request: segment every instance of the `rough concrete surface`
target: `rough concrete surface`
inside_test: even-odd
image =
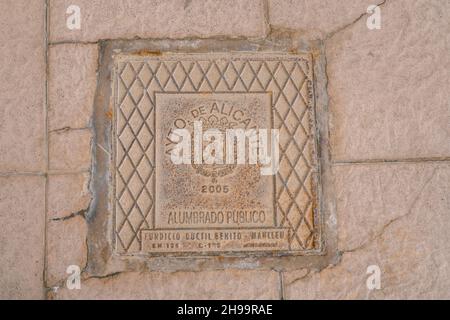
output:
[[[382,1],[202,0],[108,0],[5,0],[0,3],[1,46],[0,125],[0,299],[450,299],[450,106],[450,3],[446,0],[388,0]],[[285,115],[293,114],[298,91],[311,99],[312,119],[301,124],[318,131],[303,134],[314,139],[318,151],[313,155],[320,167],[316,209],[327,214],[321,216],[311,209],[311,218],[324,232],[318,244],[322,250],[290,258],[266,253],[238,257],[218,256],[213,264],[208,257],[197,257],[193,268],[191,256],[177,257],[161,255],[156,258],[114,255],[113,174],[109,164],[114,155],[111,134],[116,115],[114,109],[113,62],[117,54],[130,52],[157,62],[138,76],[139,62],[133,64],[124,96],[156,91],[174,81],[168,91],[179,92],[185,83],[193,85],[202,77],[215,79],[207,91],[224,79],[231,93],[230,79],[243,82],[243,92],[256,85],[286,101]],[[257,65],[232,69],[209,68],[204,63],[190,80],[175,63],[160,69],[156,64],[168,51],[199,52],[207,57],[212,51],[226,55],[231,51],[245,51],[261,58],[263,50],[279,54],[310,55],[314,77],[312,88],[296,88],[301,77],[285,83],[264,82],[266,78]],[[81,270],[81,290],[69,290],[66,285],[68,265],[78,265]],[[382,28],[370,30],[366,24],[370,4],[379,4]],[[80,30],[67,28],[67,7],[73,3],[80,7]],[[283,196],[305,204],[305,193],[299,184],[296,192]],[[380,288],[372,288],[370,283],[373,267],[380,270]],[[268,65],[276,79],[294,71]],[[141,210],[135,208],[130,225],[141,219]],[[131,127],[141,120],[135,116],[125,120]],[[298,133],[290,132],[294,143],[301,143]],[[140,251],[140,238],[135,238],[135,250]],[[154,77],[165,84],[144,81]],[[142,81],[137,89],[132,81]],[[147,151],[137,150],[139,158]]]

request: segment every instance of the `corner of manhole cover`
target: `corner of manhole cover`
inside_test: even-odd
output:
[[[320,212],[318,204],[318,166],[316,147],[312,60],[309,54],[241,53],[203,53],[199,54],[165,54],[160,56],[118,55],[114,58],[113,88],[112,159],[111,172],[113,187],[112,201],[114,232],[114,249],[117,254],[174,255],[192,254],[213,255],[237,252],[243,253],[262,252],[288,254],[319,252],[321,244]],[[257,157],[263,148],[260,143],[256,149],[256,161],[251,161],[251,133],[255,133],[262,144],[261,132],[267,133],[267,152],[274,164],[275,137],[269,133],[278,132],[278,168],[262,175],[263,165]],[[181,154],[180,142],[185,140],[190,160],[176,165],[171,157],[175,149]],[[244,142],[226,139],[229,129],[245,133]],[[228,151],[232,153],[229,162],[217,160],[221,152],[224,160]],[[238,164],[237,150],[247,152]],[[208,163],[205,159],[208,151],[215,157]],[[184,129],[190,136],[180,136],[179,129]]]

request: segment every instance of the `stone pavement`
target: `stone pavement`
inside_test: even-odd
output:
[[[0,148],[0,299],[355,299],[450,298],[450,89],[450,2],[446,0],[358,0],[354,1],[234,0],[215,1],[187,0],[150,1],[138,0],[5,0],[0,3],[2,27],[1,41]],[[108,174],[98,175],[110,157],[104,133],[98,127],[112,120],[112,111],[103,112],[99,106],[108,105],[102,90],[110,90],[112,79],[103,76],[114,49],[124,51],[156,46],[158,51],[135,51],[144,56],[157,56],[167,51],[207,52],[262,51],[297,54],[304,49],[313,56],[319,150],[318,157],[326,172],[321,181],[327,201],[322,201],[324,252],[294,257],[249,256],[245,258],[216,257],[214,261],[202,258],[185,263],[178,258],[131,259],[117,256],[108,246],[111,219],[99,217],[99,207],[108,208],[108,191],[96,188],[98,179],[109,179]],[[66,269],[70,264],[81,267],[81,290],[68,290]],[[370,30],[365,23],[371,14],[366,11],[370,4],[380,5],[381,29]],[[71,30],[67,25],[67,7],[77,5],[80,9],[80,29]],[[367,287],[370,266],[379,267],[382,285],[373,291]]]

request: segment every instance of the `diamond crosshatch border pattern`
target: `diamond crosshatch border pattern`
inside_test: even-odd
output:
[[[280,169],[275,178],[275,196],[278,227],[285,227],[289,229],[289,251],[307,253],[318,249],[320,241],[320,229],[318,221],[317,196],[316,192],[318,172],[315,149],[314,100],[312,74],[312,63],[310,55],[262,54],[257,55],[251,54],[169,54],[158,57],[119,56],[115,65],[115,102],[113,137],[114,149],[113,167],[114,187],[114,212],[115,248],[117,253],[140,253],[140,230],[154,228],[153,221],[155,206],[155,93],[190,93],[209,92],[213,93],[254,92],[271,92],[274,127],[280,130]]]

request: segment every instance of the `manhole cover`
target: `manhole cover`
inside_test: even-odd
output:
[[[319,211],[317,195],[318,167],[316,155],[312,62],[309,55],[264,53],[260,54],[215,54],[165,54],[157,56],[119,55],[115,57],[114,73],[113,152],[112,174],[114,187],[113,198],[115,251],[120,254],[184,254],[191,253],[213,255],[229,252],[254,252],[303,253],[316,250],[320,244]],[[266,153],[272,157],[272,162],[262,163],[258,157],[264,149],[262,135],[267,133]],[[274,160],[275,133],[278,133],[278,161]],[[263,168],[269,169],[275,162],[280,164],[274,169],[263,174]],[[250,149],[254,136],[259,138],[256,148]],[[174,162],[173,153],[187,162]],[[238,140],[237,134],[243,134],[243,140]]]

